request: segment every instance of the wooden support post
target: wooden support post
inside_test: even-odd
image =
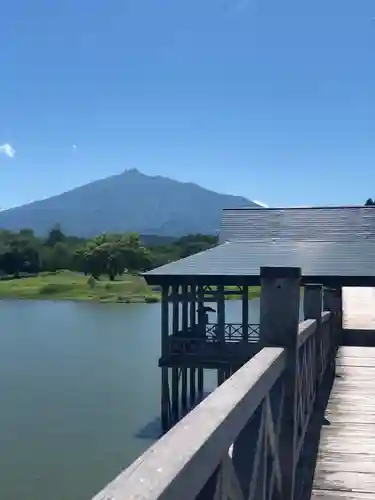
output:
[[[168,367],[162,367],[161,393],[161,415],[162,431],[165,432],[169,429],[171,423],[170,420],[170,397],[169,390]],[[169,323],[169,308],[168,297],[169,287],[165,285],[162,289],[161,320],[161,357],[167,355],[168,351]]]
[[[217,330],[216,328],[217,335],[217,339],[220,345],[220,350],[225,350],[225,293],[224,286],[220,285],[217,288]],[[218,386],[222,384],[225,380],[225,369],[220,367],[217,371],[218,381],[217,379]]]
[[[247,343],[248,343],[249,339],[249,300],[248,293],[249,295],[248,285],[244,285],[242,291],[242,331],[243,341]]]
[[[199,399],[202,399],[204,394],[204,369],[202,368],[198,368],[198,395]]]
[[[188,300],[189,292],[187,285],[183,285],[182,288],[181,298],[182,304],[182,330],[184,336],[188,336],[189,332],[192,334],[192,328],[189,324],[189,304]],[[181,372],[181,409],[183,414],[185,414],[187,410],[187,393],[188,389],[187,378],[187,369],[182,367]]]
[[[171,400],[171,411],[173,420],[173,424],[177,422],[179,417],[179,377],[178,368],[172,368],[171,372],[171,391],[172,395]],[[173,303],[172,308],[172,334],[175,335],[179,332],[180,328],[180,303],[177,297],[179,294],[179,286],[174,285],[172,288],[172,296],[176,299]]]
[[[336,321],[336,326],[342,326],[342,287],[336,289],[328,288],[324,288],[323,299],[323,303],[324,309],[332,312],[335,317]]]
[[[200,400],[203,398],[204,392],[204,369],[200,367],[197,369],[198,381],[198,397]],[[202,285],[197,288],[196,286],[194,292],[196,297],[198,298],[198,302],[199,306],[203,306],[204,302],[204,291]]]
[[[187,410],[187,368],[182,368],[181,379],[181,400],[182,412],[185,414]]]
[[[217,371],[217,386],[220,386],[225,380],[225,369],[221,368],[218,368]]]
[[[187,285],[183,285],[182,288],[182,331],[184,332],[184,336],[186,335],[189,329],[189,310],[188,293],[188,289]]]
[[[190,368],[190,404],[192,408],[195,404],[196,400],[196,369],[194,368]]]
[[[313,284],[304,286],[304,319],[312,319],[317,321],[317,330],[315,333],[315,354],[316,358],[315,371],[316,389],[318,389],[323,375],[322,370],[322,334],[321,321],[323,301],[322,303],[323,293],[322,286],[317,284]]]
[[[332,313],[331,326],[331,347],[332,363],[334,363],[334,359],[336,355],[337,349],[341,342],[342,326],[342,289],[341,287],[337,289],[330,289],[326,288],[324,289],[323,300],[324,310],[328,310]],[[334,369],[334,366],[331,367]]]
[[[189,317],[190,328],[195,331],[197,327],[197,322],[196,301],[192,298],[196,297],[197,291],[197,285],[191,285],[190,288],[191,295],[190,308],[190,319]],[[193,407],[196,401],[196,368],[193,367],[189,369],[190,375],[189,386],[190,394],[190,406]]]
[[[172,409],[173,423],[177,422],[179,418],[179,369],[177,368],[172,368]]]
[[[179,293],[179,287],[174,285],[173,287],[172,285],[172,297],[176,299],[173,301],[172,310],[172,334],[174,335],[178,333],[179,329],[179,300],[177,300],[177,296]]]
[[[161,400],[161,414],[162,432],[167,432],[171,425],[170,399],[169,380],[168,367],[161,367],[162,375]]]
[[[282,479],[282,500],[292,500],[294,496],[296,466],[297,430],[297,375],[298,337],[299,317],[301,272],[300,268],[274,267],[262,267],[261,272],[260,333],[260,341],[263,346],[277,346],[285,348],[287,357],[284,379],[284,401],[281,422],[279,450]]]

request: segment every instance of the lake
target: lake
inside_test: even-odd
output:
[[[141,453],[157,438],[159,432],[160,374],[157,364],[160,350],[160,304],[99,304],[66,302],[0,301],[1,332],[0,330],[0,500],[87,500]],[[241,302],[227,302],[227,321],[240,321]],[[250,302],[250,323],[259,322],[259,300]],[[210,377],[209,381],[213,388],[215,377]]]

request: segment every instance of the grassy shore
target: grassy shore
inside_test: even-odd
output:
[[[38,300],[42,299],[51,300],[79,300],[109,302],[157,302],[160,298],[160,294],[148,286],[142,277],[133,275],[126,275],[114,281],[109,281],[108,278],[104,277],[97,281],[91,279],[83,274],[69,271],[63,271],[54,273],[41,273],[35,277],[31,277],[0,281],[0,298],[5,299],[31,299]]]
[[[158,302],[160,298],[159,291],[148,286],[143,277],[134,275],[125,275],[111,282],[104,276],[98,281],[91,279],[83,274],[69,271],[62,271],[54,273],[43,272],[36,276],[7,280],[0,280],[0,299],[69,300],[134,303],[135,302]],[[249,292],[249,298],[259,297],[259,287],[250,287]],[[234,299],[239,298],[231,295],[227,299]]]

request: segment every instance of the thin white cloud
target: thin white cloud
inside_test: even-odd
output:
[[[15,156],[16,152],[15,150],[10,144],[6,143],[1,145],[0,146],[0,153],[2,153],[9,157],[9,158],[13,158]]]
[[[234,12],[237,13],[237,14],[242,12],[247,9],[247,8],[250,4],[251,0],[238,0],[233,9]]]
[[[254,202],[255,203],[265,208],[269,208],[269,205],[266,204],[262,202],[257,200],[253,200]]]
[[[72,147],[73,150],[76,150],[77,148],[76,144],[73,144]]]

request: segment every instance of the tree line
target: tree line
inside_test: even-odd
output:
[[[143,237],[136,233],[104,234],[88,239],[66,235],[58,225],[51,229],[45,238],[37,237],[31,229],[24,229],[18,232],[0,230],[0,274],[16,277],[29,274],[36,274],[43,271],[54,272],[65,269],[84,273],[98,279],[105,274],[112,280],[125,272],[135,272],[146,271],[215,246],[217,242],[216,236],[198,234],[185,236],[177,239],[154,236]]]

